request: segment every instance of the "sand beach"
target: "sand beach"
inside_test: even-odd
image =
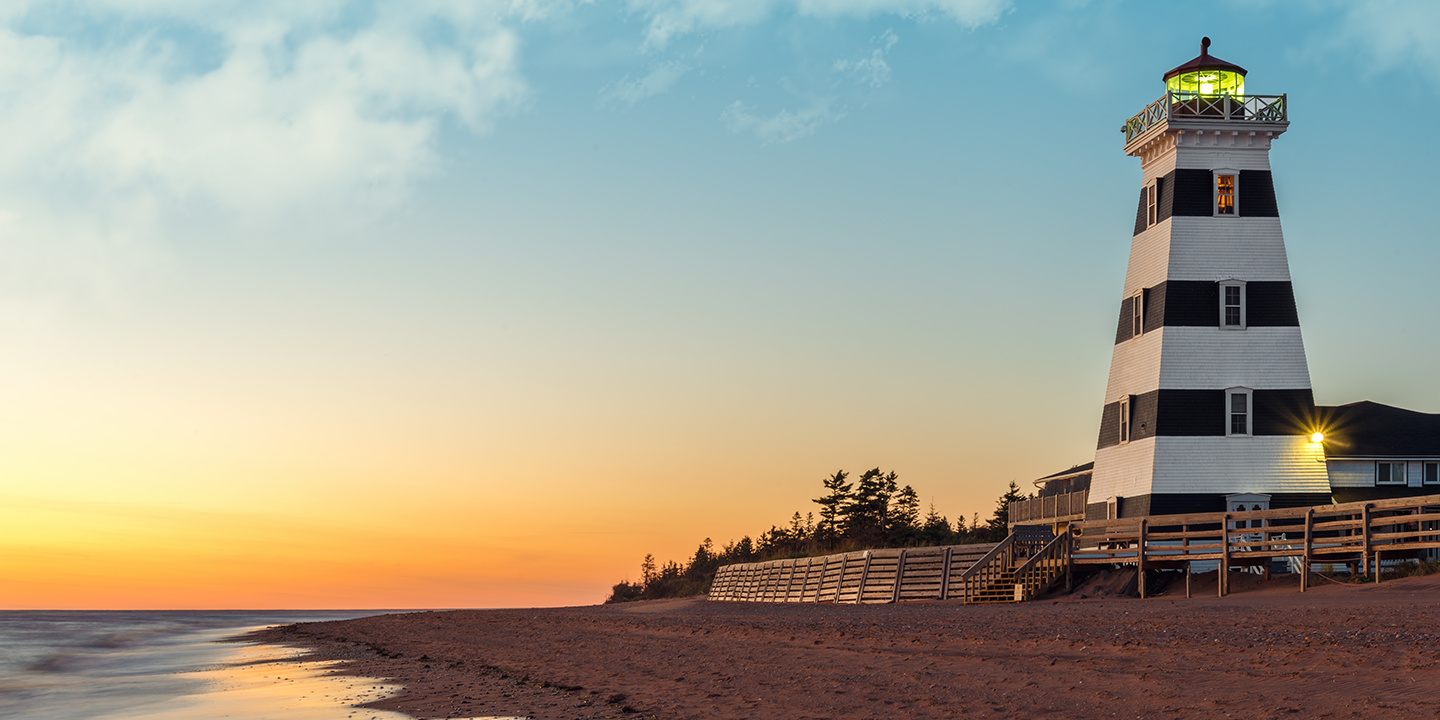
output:
[[[1214,575],[1197,577],[1192,599],[1175,587],[1152,599],[1079,597],[1080,593],[1017,605],[966,606],[953,602],[920,601],[893,605],[781,605],[711,602],[698,598],[572,608],[427,612],[285,626],[262,631],[251,639],[307,647],[319,659],[344,660],[345,672],[390,679],[406,689],[372,706],[430,719],[518,715],[539,720],[638,717],[669,719],[1027,717],[1384,718],[1440,716],[1440,577],[1407,578],[1370,586],[1323,583],[1302,594],[1293,575],[1263,583],[1256,575],[1238,576],[1228,597],[1214,597]]]

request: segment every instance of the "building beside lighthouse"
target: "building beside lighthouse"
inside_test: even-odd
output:
[[[1249,94],[1244,68],[1210,55],[1207,37],[1198,57],[1163,74],[1165,95],[1124,124],[1126,154],[1139,159],[1142,170],[1128,267],[1118,300],[1118,318],[1094,461],[1035,481],[1041,496],[1055,501],[1012,514],[1012,522],[1088,520],[1188,513],[1277,509],[1440,492],[1440,417],[1367,402],[1333,407],[1315,406],[1275,188],[1283,183],[1283,168],[1273,173],[1269,151],[1290,125],[1288,96]]]

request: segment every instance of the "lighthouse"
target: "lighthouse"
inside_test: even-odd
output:
[[[1315,408],[1270,162],[1270,149],[1289,126],[1287,96],[1248,94],[1245,69],[1209,54],[1210,39],[1203,39],[1200,56],[1163,74],[1164,95],[1124,124],[1126,154],[1140,159],[1142,174],[1127,273],[1118,301],[1118,322],[1085,513],[1086,519],[1279,508],[1330,503],[1331,489],[1321,435],[1316,435]]]

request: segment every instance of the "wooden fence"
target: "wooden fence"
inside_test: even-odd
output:
[[[951,588],[962,584],[962,575],[999,544],[977,544],[938,547],[868,550],[826,556],[729,565],[719,569],[707,597],[711,600],[794,603],[886,603],[916,599],[945,599],[953,596]]]
[[[1308,587],[1308,568],[1315,563],[1351,563],[1368,575],[1373,567],[1378,582],[1380,561],[1385,558],[1418,557],[1420,551],[1440,547],[1440,494],[1352,503],[1243,512],[1167,515],[1070,523],[1070,531],[1077,537],[1071,562],[1081,565],[1135,564],[1140,569],[1186,569],[1188,578],[1192,561],[1218,561],[1220,572],[1219,595],[1228,592],[1228,570],[1238,566],[1258,566],[1268,569],[1274,559],[1291,558],[1307,571],[1301,573],[1301,591]],[[1145,591],[1142,571],[1140,591],[1143,598]]]
[[[1001,543],[900,549],[867,550],[821,557],[731,565],[719,569],[707,597],[712,600],[788,603],[886,603],[925,599],[963,599],[966,603],[1024,601],[1048,589],[1067,570],[1071,538],[1067,531],[1056,537],[1043,528],[1025,528],[1012,533]]]

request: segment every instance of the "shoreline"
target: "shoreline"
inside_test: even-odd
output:
[[[637,718],[726,720],[743,718],[1010,717],[1215,717],[1218,711],[1238,717],[1396,717],[1440,714],[1440,576],[1398,579],[1377,586],[1321,584],[1301,595],[1294,575],[1265,582],[1236,574],[1232,595],[1216,599],[1212,574],[1198,576],[1193,599],[1173,590],[1146,600],[1055,597],[1018,605],[972,605],[935,601],[866,606],[708,602],[699,598],[568,608],[426,612],[284,626],[252,633],[246,639],[307,648],[306,660],[343,660],[343,673],[384,679],[403,686],[400,693],[361,707],[403,712],[417,718],[526,717],[535,720]]]

